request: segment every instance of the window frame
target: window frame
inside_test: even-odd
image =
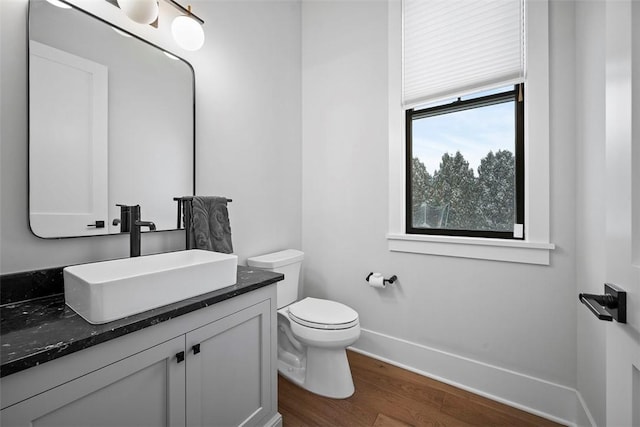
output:
[[[525,177],[525,210],[527,234],[524,241],[520,240],[408,234],[405,228],[405,171],[404,104],[402,96],[402,0],[389,0],[388,5],[388,55],[388,109],[388,229],[386,236],[388,250],[399,255],[408,254],[423,256],[439,256],[549,266],[555,245],[550,241],[550,76],[549,36],[549,0],[525,1],[526,76],[527,94],[525,101],[525,151],[527,170]]]
[[[513,90],[506,90],[498,93],[466,99],[459,98],[453,102],[420,109],[410,108],[405,110],[405,177],[406,181],[405,186],[405,232],[409,235],[429,235],[524,240],[525,236],[525,195],[524,191],[525,187],[524,123],[525,119],[524,110],[524,83],[513,85]],[[437,228],[419,228],[413,227],[413,206],[412,202],[413,192],[412,186],[413,140],[413,120],[495,105],[511,101],[515,102],[514,115],[515,144],[514,148],[515,168],[515,223],[522,225],[522,231],[518,237],[514,231],[476,230]]]

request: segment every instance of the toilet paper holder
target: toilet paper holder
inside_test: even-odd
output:
[[[392,275],[389,279],[384,278],[384,283],[387,283],[392,284],[397,280],[397,276],[396,275]],[[365,280],[368,284],[369,281],[369,278],[375,273],[371,272],[370,272],[365,279]]]

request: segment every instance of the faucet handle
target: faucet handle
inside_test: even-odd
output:
[[[114,219],[112,223],[115,226],[120,225],[120,232],[130,232],[131,216],[131,208],[133,207],[125,204],[116,204],[116,206],[120,207],[120,219]]]

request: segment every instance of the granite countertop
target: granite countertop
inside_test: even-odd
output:
[[[171,319],[274,283],[285,278],[282,274],[239,266],[236,284],[216,291],[191,298],[108,323],[97,325],[90,324],[66,305],[62,293],[16,302],[9,302],[0,306],[0,378],[115,338]],[[57,283],[63,276],[56,271],[54,275]],[[3,278],[3,287],[9,280]]]

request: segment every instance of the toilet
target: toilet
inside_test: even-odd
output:
[[[308,297],[298,300],[299,275],[304,253],[297,250],[290,249],[247,259],[248,266],[283,273],[286,278],[277,284],[278,360],[278,369],[281,375],[301,387],[322,396],[340,399],[350,397],[355,391],[346,353],[346,347],[354,343],[360,336],[360,329],[358,313],[350,307],[334,301]]]

